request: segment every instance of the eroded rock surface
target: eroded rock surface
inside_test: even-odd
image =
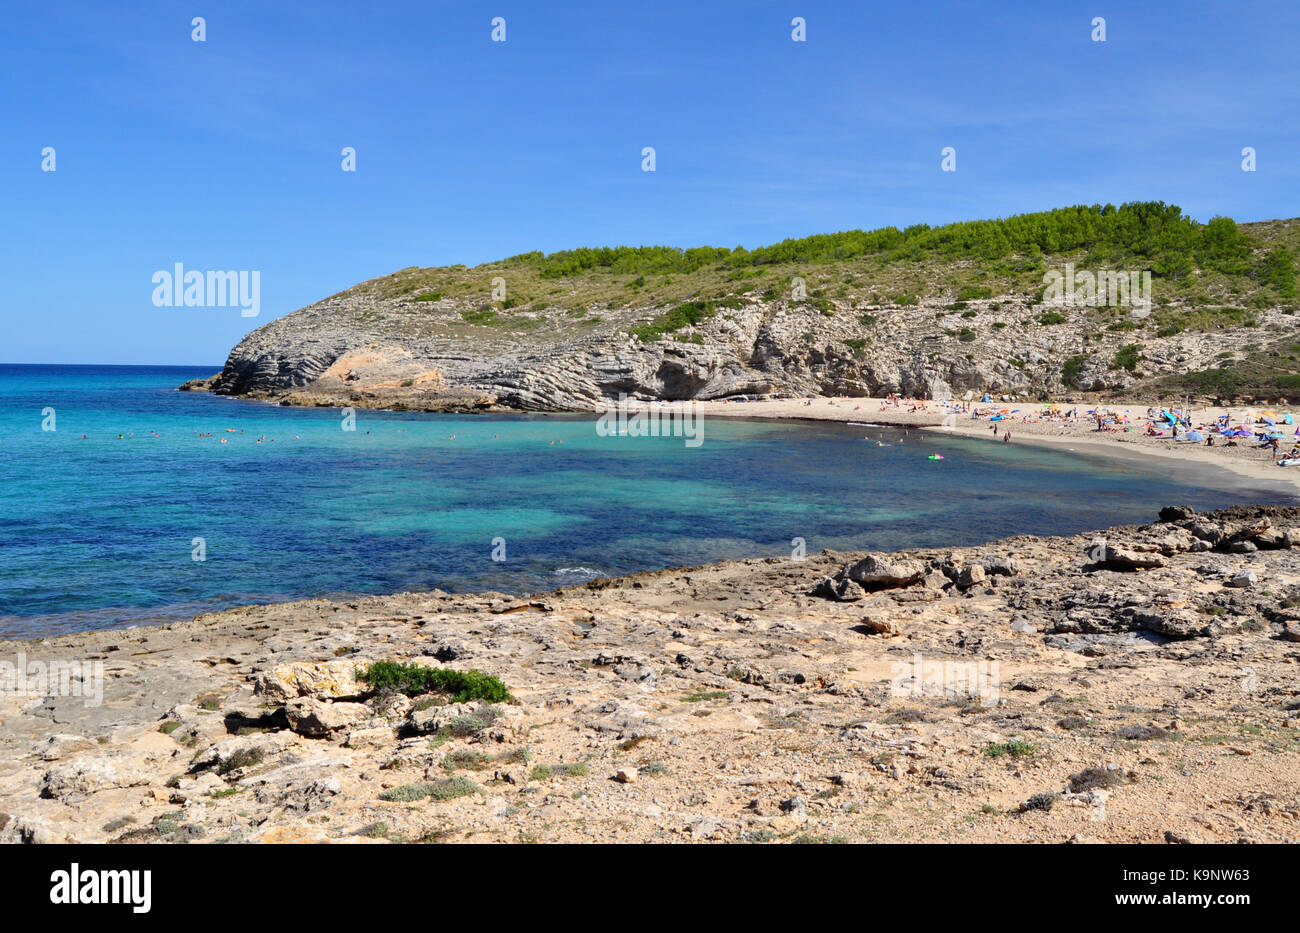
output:
[[[103,707],[5,695],[0,701],[0,838],[6,841],[333,842],[434,841],[1037,841],[1042,842],[1293,841],[1300,836],[1300,561],[1298,508],[1241,507],[1208,514],[1165,511],[1166,520],[1064,538],[1017,537],[972,548],[751,560],[605,580],[532,598],[428,593],[242,608],[163,627],[96,632],[0,647],[32,659],[101,660],[105,670]],[[375,691],[356,677],[356,667],[386,658],[497,676],[511,689],[508,703]],[[1094,557],[1110,551],[1161,557],[1157,566],[1117,566]]]

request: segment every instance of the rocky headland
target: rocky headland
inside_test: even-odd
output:
[[[668,307],[600,307],[599,313],[576,318],[552,310],[504,312],[479,325],[466,322],[485,313],[474,300],[446,298],[426,303],[408,297],[386,298],[371,283],[297,311],[248,334],[232,351],[221,373],[185,388],[306,406],[343,406],[440,411],[592,411],[624,395],[637,400],[713,400],[739,395],[848,396],[877,397],[893,392],[920,399],[986,393],[1023,399],[1087,393],[1123,393],[1161,376],[1211,368],[1221,362],[1225,346],[1234,350],[1266,333],[1293,330],[1294,320],[1281,310],[1258,312],[1249,324],[1211,333],[1183,332],[1143,341],[1141,372],[1112,363],[1133,338],[1126,331],[1093,333],[1090,312],[1066,312],[1061,323],[1043,324],[1042,312],[1023,296],[962,302],[960,309],[947,300],[881,306],[829,300],[823,309],[795,301],[747,296],[672,334],[648,341],[632,334],[636,328],[673,310]]]
[[[406,269],[364,282],[265,325],[241,339],[218,374],[185,387],[290,404],[454,411],[590,411],[623,394],[638,400],[712,400],[742,395],[959,397],[966,393],[1035,399],[1065,395],[1194,396],[1210,400],[1298,398],[1295,253],[1300,247],[1300,223],[1279,220],[1239,226],[1224,217],[1199,225],[1168,204],[1149,202],[1061,209],[994,220],[814,236],[754,249],[624,247],[527,254],[480,265]]]

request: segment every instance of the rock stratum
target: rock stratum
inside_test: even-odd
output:
[[[219,376],[186,387],[297,404],[460,410],[585,411],[625,394],[636,400],[709,400],[744,394],[945,397],[986,392],[1017,399],[1076,392],[1118,394],[1142,388],[1178,396],[1300,398],[1300,348],[1295,337],[1300,301],[1295,258],[1300,249],[1300,220],[1241,224],[1220,216],[1202,224],[1162,201],[1119,205],[1082,205],[997,219],[820,234],[759,247],[607,247],[528,253],[476,266],[412,267],[367,281],[263,326],[236,345]]]
[[[1241,348],[1294,333],[1294,318],[1280,309],[1252,312],[1247,325],[1142,337],[1139,351],[1128,329],[1099,329],[1094,309],[1064,308],[1050,313],[1023,296],[956,302],[925,300],[913,305],[875,305],[830,299],[810,303],[745,295],[710,308],[710,316],[666,333],[637,337],[635,332],[672,314],[673,306],[629,307],[598,306],[576,313],[560,309],[506,310],[465,298],[386,297],[380,279],[292,313],[252,332],[233,349],[220,375],[184,386],[227,395],[275,400],[287,404],[430,410],[591,411],[624,394],[638,400],[704,400],[763,393],[878,397],[894,391],[910,397],[944,398],[983,393],[1029,399],[1078,391],[1118,393],[1160,376],[1210,369]]]
[[[1242,507],[1204,514],[1169,506],[1155,522],[1069,537],[1018,537],[970,548],[746,560],[604,580],[539,596],[427,593],[241,608],[162,627],[97,632],[2,646],[4,657],[102,664],[102,704],[77,696],[0,696],[0,840],[14,842],[800,842],[943,841],[1183,843],[1296,841],[1300,828],[1300,508]],[[375,690],[357,671],[388,660],[412,663],[432,679],[492,675],[509,690],[509,698],[456,697],[437,690]]]

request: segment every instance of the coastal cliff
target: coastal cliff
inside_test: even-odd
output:
[[[1121,208],[1079,208],[947,227],[834,234],[748,251],[651,247],[530,254],[480,266],[409,269],[365,282],[250,332],[232,351],[220,375],[184,387],[293,404],[448,410],[590,411],[623,394],[642,400],[706,400],[748,394],[950,397],[982,393],[1028,399],[1074,393],[1133,394],[1140,391],[1218,398],[1279,398],[1300,394],[1295,348],[1294,222],[1195,224],[1165,205],[1126,205]],[[1116,268],[1156,267],[1152,295],[1052,302],[1044,283],[1104,278]],[[1123,272],[1127,283],[1152,275]],[[1149,244],[1176,242],[1157,253]]]

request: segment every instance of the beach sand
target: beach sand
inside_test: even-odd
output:
[[[970,413],[959,413],[946,425],[942,424],[949,410],[941,402],[905,400],[896,407],[877,398],[821,397],[741,402],[726,400],[695,403],[700,416],[764,419],[851,422],[942,432],[1003,443],[1003,434],[1009,427],[1013,444],[1026,443],[1059,446],[1085,454],[1149,462],[1155,460],[1168,462],[1190,479],[1233,488],[1287,487],[1290,493],[1300,493],[1300,467],[1288,468],[1275,465],[1271,451],[1254,448],[1254,438],[1239,439],[1240,447],[1228,448],[1216,437],[1216,447],[1145,435],[1147,407],[1160,407],[1146,402],[1106,403],[1057,403],[1063,413],[1077,408],[1082,417],[1073,421],[1048,421],[1040,416],[1049,402],[971,403],[974,408],[1013,411],[995,436],[988,418],[972,419]],[[1206,407],[1192,409],[1193,426],[1210,423],[1226,413],[1235,426],[1262,409]],[[1128,430],[1097,432],[1095,422],[1086,413],[1093,408],[1129,416]],[[1288,437],[1281,441],[1284,452],[1290,445],[1294,425],[1279,425]],[[1294,413],[1300,423],[1300,410]]]

